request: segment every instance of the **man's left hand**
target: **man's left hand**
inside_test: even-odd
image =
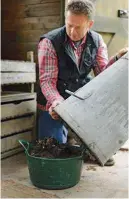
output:
[[[119,59],[120,58],[129,51],[129,48],[127,47],[123,48],[117,53],[117,58]]]

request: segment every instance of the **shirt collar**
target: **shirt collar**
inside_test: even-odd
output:
[[[68,36],[66,33],[65,38],[65,42],[67,42],[67,40],[76,51],[77,48],[74,43]],[[86,35],[85,35],[82,40],[81,44],[78,46],[83,46],[85,44],[86,40]]]

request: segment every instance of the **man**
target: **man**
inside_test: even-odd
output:
[[[57,139],[61,143],[66,143],[67,139],[67,131],[62,122],[58,119],[58,115],[52,110],[56,106],[69,96],[65,91],[66,89],[74,92],[78,89],[83,86],[90,81],[88,75],[91,71],[93,69],[95,76],[102,72],[108,65],[108,59],[107,48],[100,34],[90,30],[94,23],[93,19],[94,13],[94,5],[92,1],[84,0],[70,0],[66,6],[65,21],[65,26],[58,29],[52,31],[42,36],[41,36],[38,48],[39,74],[40,85],[41,89],[38,93],[38,106],[41,111],[39,118],[39,139],[51,136]],[[114,57],[110,62],[114,60],[118,59],[118,57]],[[45,105],[45,110],[43,108]]]

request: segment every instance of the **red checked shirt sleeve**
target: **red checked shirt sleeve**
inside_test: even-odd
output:
[[[100,73],[104,70],[105,70],[106,67],[108,63],[108,56],[107,47],[103,40],[101,35],[99,35],[100,39],[99,37],[99,46],[96,58],[96,61],[94,67],[94,71],[95,75],[101,74]]]
[[[46,38],[42,40],[41,40],[38,47],[38,53],[39,71],[39,76],[40,84],[42,92],[45,97],[47,101],[46,109],[48,109],[52,104],[55,100],[63,100],[63,98],[59,93],[56,87],[58,74],[58,62],[56,52],[51,42],[51,41]]]
[[[108,56],[107,47],[103,40],[102,36],[100,35],[99,34],[100,39],[99,42],[99,46],[96,58],[96,62],[94,66],[94,71],[95,75],[98,75],[99,74],[114,63],[116,60],[114,56],[111,57],[109,61],[108,58]]]

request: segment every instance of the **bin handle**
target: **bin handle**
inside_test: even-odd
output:
[[[26,152],[27,151],[28,153],[29,146],[29,142],[21,139],[19,140],[18,140],[21,145],[22,145]],[[27,144],[27,148],[26,146]]]
[[[82,155],[84,156],[85,155],[86,147],[84,144],[81,144],[80,148],[82,149]]]

